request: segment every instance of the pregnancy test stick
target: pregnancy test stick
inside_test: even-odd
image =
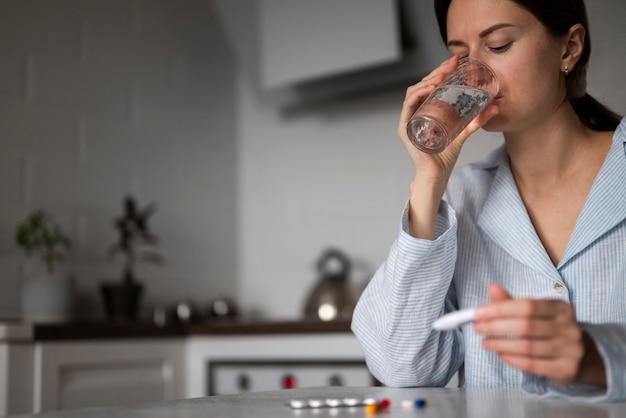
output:
[[[470,308],[466,309],[463,309],[451,312],[442,316],[433,323],[433,329],[438,330],[451,330],[462,326],[475,320],[476,316],[476,308]],[[556,296],[552,293],[545,292],[534,296],[528,297],[532,299],[552,299]]]
[[[436,330],[451,330],[457,328],[475,320],[476,314],[476,308],[471,308],[469,309],[464,309],[452,312],[444,315],[438,319],[434,322],[433,327]]]

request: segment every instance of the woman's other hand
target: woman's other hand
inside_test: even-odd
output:
[[[474,330],[478,333],[484,335],[483,348],[495,352],[503,362],[522,371],[544,376],[556,384],[565,385],[576,383],[593,384],[599,386],[606,386],[606,377],[603,363],[591,338],[580,329],[571,305],[563,301],[544,299],[512,299],[502,287],[492,284],[487,291],[492,302],[481,306],[477,310],[477,319],[474,324]]]

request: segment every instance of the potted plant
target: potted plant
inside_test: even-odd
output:
[[[116,219],[115,224],[120,236],[119,242],[111,246],[108,251],[109,258],[114,258],[121,255],[123,259],[122,277],[119,281],[102,284],[100,288],[107,317],[116,322],[134,321],[137,317],[143,286],[136,277],[136,267],[139,262],[151,262],[157,264],[164,264],[164,259],[158,248],[158,238],[149,231],[147,223],[148,219],[156,210],[154,203],[143,209],[139,209],[134,199],[129,196],[124,199],[124,213],[120,218]]]
[[[15,233],[15,242],[27,257],[21,289],[21,308],[23,316],[27,319],[38,322],[53,322],[70,320],[72,312],[74,288],[73,279],[60,271],[60,265],[72,246],[71,240],[62,230],[51,214],[42,209],[36,209],[18,226]]]

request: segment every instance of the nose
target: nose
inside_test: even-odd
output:
[[[474,50],[470,50],[469,54],[466,55],[470,58],[472,58],[484,62],[485,60],[484,54],[478,49],[472,49]]]

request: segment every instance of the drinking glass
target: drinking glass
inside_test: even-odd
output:
[[[460,59],[458,68],[446,77],[425,100],[412,117],[407,126],[407,131],[410,141],[420,150],[427,153],[434,154],[442,152],[478,114],[492,102],[498,91],[498,83],[494,72],[485,64],[473,58],[465,57]]]

